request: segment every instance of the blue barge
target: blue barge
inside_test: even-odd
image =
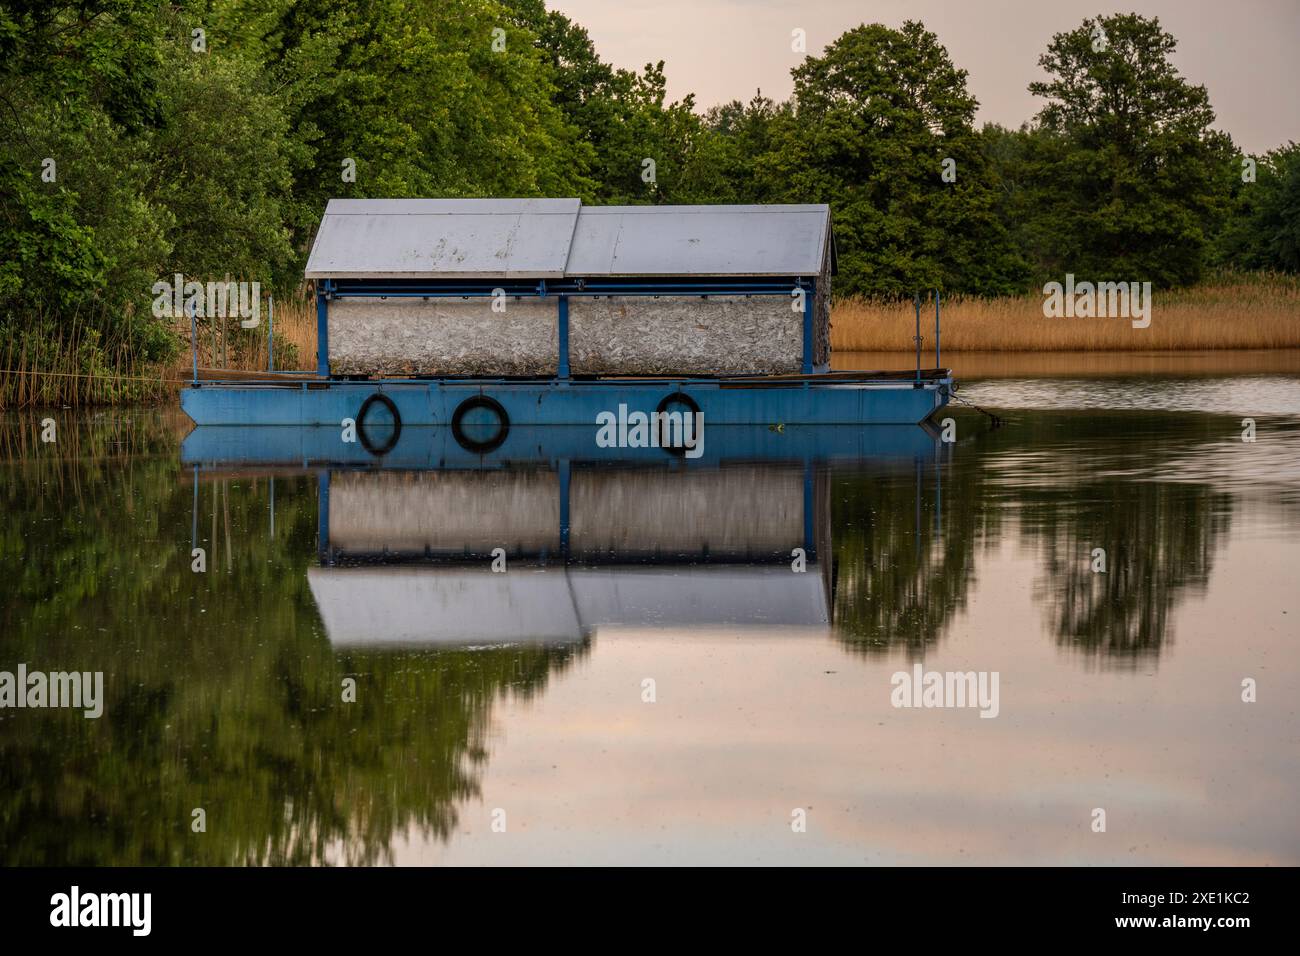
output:
[[[920,368],[919,312],[915,371],[829,372],[830,282],[835,270],[834,240],[827,206],[585,207],[577,200],[331,200],[309,258],[305,276],[316,285],[318,356],[315,372],[218,375],[182,389],[181,407],[200,426],[356,426],[368,447],[387,444],[405,426],[451,426],[474,444],[491,447],[515,425],[595,425],[601,415],[691,413],[711,425],[917,424],[947,404],[954,383],[947,368]],[[934,364],[939,364],[937,310]]]

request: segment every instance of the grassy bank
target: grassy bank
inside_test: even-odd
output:
[[[1043,316],[1043,294],[992,299],[958,298],[943,302],[941,344],[944,351],[1028,351],[1032,352],[1266,349],[1300,347],[1300,278],[1276,275],[1226,276],[1192,288],[1153,293],[1148,328],[1135,328],[1125,318],[1048,318]],[[835,351],[912,352],[915,319],[913,304],[849,298],[836,302],[832,314],[832,344]],[[933,349],[934,307],[932,302],[922,307],[921,328],[925,348]]]

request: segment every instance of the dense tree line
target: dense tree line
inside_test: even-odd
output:
[[[74,316],[84,329],[146,358],[164,357],[175,342],[148,311],[151,283],[179,271],[193,278],[255,278],[280,289],[294,286],[325,202],[332,196],[571,196],[602,203],[827,202],[833,206],[840,258],[839,293],[904,296],[923,286],[980,295],[1017,293],[1069,271],[1099,279],[1151,280],[1158,286],[1189,285],[1215,267],[1292,271],[1300,269],[1300,147],[1290,143],[1262,156],[1242,156],[1215,123],[1207,91],[1180,76],[1169,61],[1176,41],[1155,20],[1127,14],[1091,19],[1048,40],[1040,60],[1049,79],[1031,84],[1042,109],[1019,130],[977,125],[966,73],[922,24],[857,26],[794,69],[794,96],[780,104],[762,96],[701,111],[691,97],[669,102],[662,62],[634,72],[605,63],[582,27],[536,0],[47,0],[0,0],[0,342],[37,339]]]

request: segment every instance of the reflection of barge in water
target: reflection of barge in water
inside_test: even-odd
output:
[[[315,469],[319,482],[319,566],[308,570],[309,583],[330,640],[334,645],[471,645],[576,642],[600,627],[829,627],[835,579],[830,548],[830,461],[889,462],[910,470],[914,462],[933,461],[945,448],[931,429],[907,426],[870,428],[712,429],[702,459],[689,462],[664,449],[596,449],[590,428],[513,429],[498,449],[487,456],[460,447],[449,429],[408,429],[382,459],[353,448],[339,461],[324,456],[339,449],[336,429],[197,429],[184,441],[183,460],[195,468]],[[492,571],[493,560],[504,560],[505,574]]]
[[[585,207],[577,200],[331,200],[321,224],[305,274],[317,283],[317,368],[314,373],[217,374],[215,381],[199,381],[196,356],[194,382],[181,393],[182,408],[200,425],[338,425],[343,419],[400,426],[457,424],[468,416],[503,426],[587,424],[622,404],[647,414],[671,409],[699,411],[709,424],[915,424],[947,403],[953,380],[946,368],[920,369],[919,312],[915,371],[830,372],[830,282],[836,266],[828,206],[705,206]]]
[[[826,626],[830,620],[827,570],[817,536],[828,531],[826,473],[795,464],[745,463],[705,469],[615,468],[562,461],[558,467],[513,467],[487,472],[341,471],[322,479],[322,566],[308,570],[309,583],[333,643],[470,643],[578,640],[600,625],[660,627],[710,625]],[[797,551],[803,551],[806,571],[791,570]],[[493,572],[494,557],[505,572]]]

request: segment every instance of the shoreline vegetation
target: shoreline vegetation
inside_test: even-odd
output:
[[[183,318],[168,332],[173,341],[169,359],[151,362],[132,358],[130,347],[120,343],[103,348],[94,334],[84,334],[76,324],[64,335],[46,334],[37,342],[10,339],[0,350],[0,411],[25,408],[72,407],[175,402],[180,389],[194,377],[189,322]],[[241,329],[238,318],[198,322],[198,365],[201,376],[205,370],[264,371],[268,368],[267,314],[264,308],[262,323],[254,330]],[[276,302],[271,346],[275,353],[275,369],[281,371],[315,370],[316,328],[315,305],[303,297]]]
[[[329,198],[573,197],[597,205],[825,203],[831,207],[837,252],[832,342],[835,349],[912,350],[912,293],[943,289],[945,349],[1052,350],[1246,349],[1295,347],[1300,242],[1300,142],[1248,154],[1217,122],[1209,91],[1174,65],[1177,40],[1157,19],[1132,13],[1088,17],[1039,40],[1034,112],[1018,128],[976,123],[978,100],[938,34],[916,21],[854,25],[792,66],[792,95],[708,105],[670,98],[662,60],[630,71],[604,61],[585,28],[538,0],[392,0],[379,5],[323,0],[305,20],[297,0],[268,0],[259,17],[221,17],[196,33],[195,10],[154,0],[52,0],[0,8],[0,409],[167,401],[191,377],[190,324],[159,305],[174,282],[254,284],[277,299],[275,369],[315,368],[315,321],[302,270]],[[1057,282],[1074,313],[1071,278],[1126,287],[1151,327],[1134,329],[1125,319],[1045,318],[1038,290]],[[199,365],[246,371],[266,370],[266,328],[200,318]]]
[[[1183,379],[1232,375],[1300,375],[1300,348],[1252,350],[1076,351],[1037,352],[1023,351],[942,351],[941,364],[952,371],[959,384],[976,379],[1027,379],[1044,378],[1067,379],[1143,378],[1154,381],[1163,378]],[[885,370],[909,370],[914,367],[915,353],[892,351],[841,351],[832,354],[832,369],[838,371]],[[922,364],[927,367],[933,364],[933,349],[922,351]]]
[[[1149,328],[1134,328],[1126,318],[1048,318],[1043,315],[1044,295],[942,298],[941,350],[944,364],[968,375],[996,376],[1004,366],[1011,375],[1030,367],[1038,374],[1163,374],[1193,371],[1259,371],[1261,365],[1281,371],[1300,369],[1300,277],[1262,273],[1219,275],[1196,287],[1155,293]],[[171,359],[153,364],[132,360],[126,347],[101,348],[97,339],[74,324],[63,339],[45,339],[39,354],[11,341],[0,353],[0,410],[173,402],[193,374],[188,323],[182,319],[172,330],[178,349]],[[837,300],[832,309],[832,361],[834,368],[910,368],[914,360],[915,313],[912,302],[850,297]],[[267,370],[267,327],[244,331],[233,318],[223,323],[200,323],[198,355],[199,374],[216,369],[254,373]],[[314,302],[305,296],[276,302],[273,344],[277,371],[314,371],[317,323]],[[921,311],[922,366],[933,365],[934,303],[927,297]],[[87,353],[97,357],[91,370],[86,371]]]

